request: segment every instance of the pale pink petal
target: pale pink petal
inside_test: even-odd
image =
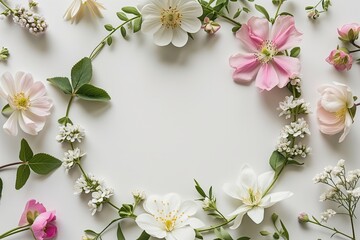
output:
[[[44,116],[39,116],[32,113],[28,111],[23,111],[25,112],[22,112],[23,117],[29,119],[28,121],[31,122],[33,122],[35,125],[34,129],[35,127],[36,132],[38,132],[42,130],[44,126],[46,121],[46,117]]]
[[[140,228],[144,230],[150,235],[157,238],[163,238],[165,237],[167,233],[166,232],[163,228],[158,221],[156,221],[154,217],[148,214],[140,214],[136,219],[135,221]]]
[[[257,41],[253,41],[252,37],[251,39],[250,36],[250,31],[251,31],[248,25],[244,24],[236,33],[236,38],[238,38],[243,44],[246,49],[246,51],[253,53],[257,52],[259,47],[262,45]]]
[[[344,127],[344,131],[343,133],[339,139],[339,143],[343,142],[345,138],[348,134],[350,131],[351,127],[353,123],[353,120],[348,111],[346,114]]]
[[[52,107],[52,103],[50,99],[48,97],[44,96],[44,97],[39,98],[31,102],[30,106],[28,110],[29,111],[36,115],[41,116],[46,116],[50,115],[50,110]]]
[[[9,72],[6,72],[2,75],[1,80],[1,85],[3,90],[6,95],[14,96],[16,94],[16,90],[14,80],[12,76]]]
[[[263,90],[268,90],[268,91],[275,87],[275,86],[279,84],[279,79],[277,74],[274,68],[271,64],[262,64],[256,78],[256,86],[259,88]]]
[[[9,135],[16,136],[18,133],[18,128],[17,121],[18,123],[19,113],[16,111],[11,114],[11,115],[8,119],[3,126],[4,131],[8,133]]]
[[[261,223],[263,221],[264,217],[264,208],[260,207],[255,207],[253,208],[247,212],[247,215],[257,224]]]
[[[45,95],[46,95],[46,90],[45,86],[42,82],[38,81],[33,84],[33,85],[26,94],[30,99],[30,101],[32,101],[36,99]]]
[[[237,54],[230,57],[229,62],[231,67],[235,68],[235,70],[233,74],[233,78],[235,82],[240,83],[245,83],[250,81],[254,79],[257,73],[260,66],[260,63],[254,55],[255,54]]]
[[[261,45],[262,44],[264,40],[268,40],[269,38],[269,24],[268,20],[264,18],[252,17],[248,20],[247,24],[250,29],[251,32],[250,37],[253,41],[257,43],[257,45]]]
[[[168,235],[172,235],[175,240],[194,240],[195,238],[195,230],[190,227],[184,227],[176,229],[175,229],[168,234]],[[168,236],[165,238],[168,239]]]
[[[298,76],[300,73],[301,66],[300,62],[298,58],[296,58],[285,56],[275,56],[273,59],[273,67],[274,65],[276,71],[279,78],[279,82],[278,87],[281,88],[285,87],[288,83],[290,81],[289,78],[293,76]]]
[[[165,46],[169,44],[172,40],[173,36],[173,30],[165,27],[166,26],[162,26],[158,31],[154,33],[153,38],[154,36],[154,43],[159,46]]]
[[[180,28],[177,28],[173,30],[173,35],[172,44],[177,47],[182,47],[186,44],[188,40],[188,36],[187,32],[186,32]]]
[[[276,45],[278,50],[281,51],[297,46],[300,42],[301,40],[300,36],[303,34],[299,33],[295,27],[294,17],[290,16],[279,16],[276,20],[273,26],[271,34],[271,39]]]
[[[15,89],[16,93],[20,92],[22,91],[21,86],[21,81],[22,79],[25,75],[25,73],[20,71],[15,74],[15,79],[14,83],[15,85]],[[31,75],[30,76],[32,79]]]
[[[19,115],[18,122],[21,129],[26,133],[32,135],[37,135],[38,132],[36,130],[36,125],[31,119],[26,116],[25,116],[23,112],[22,111]]]
[[[336,125],[340,123],[344,125],[344,121],[336,116],[336,113],[334,113],[327,111],[321,106],[320,102],[318,103],[317,112],[317,117],[321,124],[330,125]],[[335,130],[335,132],[331,134],[334,134],[339,132],[345,127],[343,126],[341,126],[339,130]],[[325,133],[328,134],[330,133]]]
[[[27,217],[28,212],[37,213],[36,215],[40,214],[47,211],[43,204],[40,203],[33,199],[32,199],[28,201],[23,212],[18,225],[21,226],[27,225],[28,224]]]

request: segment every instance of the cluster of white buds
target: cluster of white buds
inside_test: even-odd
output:
[[[332,216],[336,215],[336,212],[335,211],[331,209],[327,209],[326,211],[321,214],[321,221],[323,222],[327,222]]]
[[[59,133],[56,137],[56,139],[58,142],[62,142],[66,141],[72,143],[73,143],[76,141],[81,142],[82,140],[85,136],[85,132],[83,128],[79,125],[74,125],[70,123],[66,123],[66,125],[63,125],[59,126]]]
[[[63,166],[67,171],[74,167],[74,166],[78,160],[79,162],[81,158],[82,157],[86,154],[85,153],[81,153],[81,150],[78,148],[73,149],[75,150],[68,150],[68,151],[64,153],[63,164],[62,164]]]
[[[278,115],[281,116],[285,115],[285,118],[288,119],[292,117],[292,116],[295,112],[298,114],[306,114],[310,113],[310,103],[304,101],[306,100],[302,99],[299,99],[295,98],[292,96],[286,96],[284,101],[281,102],[280,101],[278,110],[281,110],[281,113]]]
[[[114,190],[111,188],[107,188],[102,186],[100,189],[94,192],[92,192],[92,198],[88,203],[92,216],[93,215],[97,212],[100,212],[102,209],[104,201],[105,202],[112,196],[114,195]]]
[[[12,15],[13,17],[13,21],[22,27],[27,28],[31,33],[36,34],[45,32],[48,26],[44,18],[28,9],[24,7],[20,6],[13,9]]]

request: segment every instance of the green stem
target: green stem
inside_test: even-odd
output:
[[[0,0],[0,3],[12,13],[14,13],[14,10],[9,7],[3,0]]]
[[[337,234],[339,234],[346,237],[350,239],[354,239],[353,240],[355,239],[350,236],[342,232],[337,230],[336,228],[332,228],[322,224],[320,222],[316,222],[311,220],[307,221],[311,223],[327,229],[332,231],[336,233]]]
[[[118,207],[114,204],[108,200],[107,203],[114,208],[119,211],[121,209]]]
[[[320,0],[314,7],[315,10],[317,7],[323,0]]]
[[[242,24],[223,14],[214,10],[212,7],[206,5],[199,1],[199,2],[203,8],[205,8],[209,10],[210,11],[214,12],[219,16],[234,24],[236,26],[241,27]]]
[[[237,216],[235,216],[229,219],[224,218],[226,219],[226,221],[217,225],[208,227],[209,228],[205,228],[197,229],[198,232],[207,232],[223,226],[225,226],[232,222],[233,221],[234,221]]]
[[[360,45],[356,44],[353,40],[351,43],[351,44],[356,47],[359,48],[360,48]]]
[[[1,236],[0,234],[0,239],[3,239],[7,237],[20,232],[25,231],[31,228],[29,227],[31,226],[29,223],[28,225],[17,227],[4,233]]]
[[[82,167],[80,162],[78,162],[76,163],[80,170],[86,181],[90,181],[90,180],[87,175],[83,168],[84,167]]]
[[[349,209],[348,210],[351,224],[352,232],[352,236],[353,234],[352,240],[356,240],[355,230],[353,218],[354,218],[353,215],[351,207],[351,197],[348,202]]]
[[[8,167],[16,165],[25,164],[25,162],[16,162],[8,164],[1,166],[0,165],[0,170],[5,168]]]
[[[137,16],[130,19],[129,19],[121,24],[115,28],[107,35],[101,41],[93,50],[89,56],[90,59],[93,60],[95,58],[105,45],[106,44],[106,40],[111,36],[118,30],[126,24],[136,19],[141,17],[142,16]]]
[[[222,218],[223,219],[226,221],[227,221],[227,218],[217,209],[215,210]]]
[[[356,49],[358,50],[353,50],[349,51],[349,53],[353,53],[358,52],[360,51],[360,49]]]
[[[100,236],[101,238],[101,236],[110,226],[116,222],[121,220],[123,218],[118,218],[116,219],[115,219],[108,224],[96,237],[94,240],[99,239]]]
[[[65,118],[68,118],[71,105],[75,96],[73,95],[71,95],[71,97],[67,106]]]
[[[281,8],[282,4],[283,6],[284,0],[281,0],[277,8],[274,19],[272,20],[275,21],[279,14],[279,12]],[[273,21],[272,23],[274,23]]]

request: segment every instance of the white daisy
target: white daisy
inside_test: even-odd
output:
[[[150,2],[143,7],[141,11],[143,17],[142,30],[145,33],[153,34],[154,43],[159,46],[164,46],[171,43],[177,47],[182,47],[187,43],[188,37],[188,33],[194,33],[200,30],[201,26],[201,21],[197,18],[202,15],[202,7],[197,1],[193,0],[150,0]]]

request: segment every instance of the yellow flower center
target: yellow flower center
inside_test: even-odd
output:
[[[242,201],[245,204],[249,206],[256,206],[260,203],[262,198],[262,194],[258,191],[255,192],[253,189],[249,188],[248,190],[249,196],[247,198],[243,198]]]
[[[180,26],[181,26],[182,16],[182,15],[177,8],[172,8],[170,5],[169,9],[162,9],[161,13],[160,18],[162,25],[166,27],[166,28],[170,28],[174,29]]]
[[[335,116],[339,119],[345,119],[347,109],[345,107],[341,109],[335,113]]]
[[[165,228],[167,232],[171,232],[173,230],[175,221],[171,220],[167,219],[169,220],[167,220],[164,222]]]
[[[176,222],[179,221],[180,224],[181,222],[182,224],[183,220],[178,220],[181,219],[184,217],[184,212],[179,212],[178,210],[174,210],[169,212],[164,211],[170,206],[169,202],[162,201],[160,202],[163,206],[163,208],[158,209],[156,215],[154,215],[155,220],[162,224],[163,224],[164,228],[167,232],[170,232],[174,230]],[[155,204],[156,203],[159,201],[154,200]]]
[[[15,107],[19,110],[27,110],[30,106],[30,99],[28,97],[27,98],[23,92],[20,92],[15,95],[13,99]]]
[[[274,56],[278,53],[278,51],[275,45],[272,41],[267,40],[263,42],[263,43],[259,49],[259,52],[255,54],[255,55],[260,62],[263,63],[267,63],[272,60]]]

